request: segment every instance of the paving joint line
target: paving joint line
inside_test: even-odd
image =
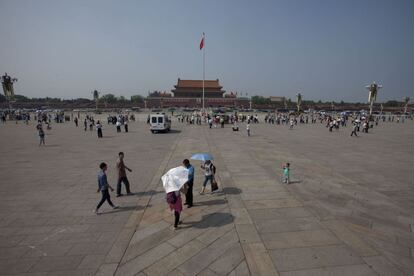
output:
[[[210,140],[206,138],[208,146],[215,154],[217,153],[219,164],[221,164],[222,168],[226,168],[229,173],[229,179],[233,182],[233,186],[237,188],[237,187],[238,186],[234,185],[234,181],[232,175],[228,170],[226,165],[225,165],[224,161],[219,153],[219,151],[216,146],[212,146]],[[233,220],[233,226],[238,237],[240,246],[241,246],[244,259],[245,263],[246,261],[247,269],[249,270],[249,274],[252,275],[252,273],[248,264],[245,252],[245,250],[241,243],[241,239],[236,227],[236,225]],[[228,206],[229,210],[231,210],[230,206],[227,200],[226,194],[225,193],[226,203]],[[241,198],[242,204],[246,210],[247,212],[247,209],[244,203],[244,199],[243,201]],[[257,232],[258,233],[256,226],[253,222],[252,224],[253,226]],[[260,235],[259,236],[262,244],[264,245],[263,241]],[[204,127],[203,131],[206,136],[206,130]],[[272,262],[275,270],[277,271],[276,267],[273,263],[273,260]],[[221,182],[221,177],[220,180],[223,189],[223,182]],[[214,139],[213,135],[209,136],[213,139]],[[249,213],[248,215],[251,221],[250,215]]]
[[[181,131],[181,132],[176,138],[176,140],[170,149],[170,150],[169,154],[165,157],[160,166],[154,174],[154,175],[152,179],[149,184],[145,187],[145,193],[149,192],[149,188],[150,190],[155,184],[156,182],[158,185],[159,181],[158,176],[164,172],[177,148],[178,145],[181,137],[183,135],[183,131]],[[128,244],[125,249],[119,262],[117,262],[117,266],[114,272],[113,273],[115,276],[120,266],[121,262],[124,257],[126,252],[133,237],[135,233],[137,228],[138,228],[143,217],[148,207],[151,200],[155,193],[152,193],[146,203],[144,210],[139,219],[139,221],[135,226],[135,230],[134,232],[129,239]],[[131,213],[130,218],[134,215],[132,214]]]

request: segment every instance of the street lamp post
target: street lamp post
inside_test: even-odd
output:
[[[99,95],[101,93],[96,90],[95,90],[91,92],[93,96],[95,102],[96,108],[96,112],[98,111],[98,107]]]
[[[13,78],[5,73],[1,78],[2,85],[4,94],[5,95],[9,110],[9,112],[10,112],[12,108],[11,103],[14,97],[14,90],[13,85],[16,81],[17,83],[17,78]]]
[[[405,104],[404,107],[404,114],[407,113],[408,107],[408,106],[410,99],[409,97],[405,97],[404,100]]]
[[[300,110],[302,101],[302,96],[299,92],[297,95],[297,111],[299,114]]]
[[[366,86],[367,87],[365,88],[369,90],[369,94],[368,101],[370,105],[370,109],[369,113],[370,117],[372,116],[372,112],[374,103],[375,103],[378,92],[379,89],[382,88],[382,85],[378,85],[375,81],[370,85]]]

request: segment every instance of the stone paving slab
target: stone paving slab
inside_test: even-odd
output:
[[[205,244],[202,243],[195,239],[181,247],[164,258],[151,265],[151,266],[145,269],[144,271],[146,275],[168,275],[172,271],[199,252],[201,249],[205,248]]]
[[[351,275],[356,276],[376,276],[377,274],[373,271],[365,264],[357,265],[340,266],[324,268],[305,270],[293,271],[285,272],[281,272],[280,276],[333,276],[331,275],[340,276],[347,276]],[[394,275],[393,273],[388,275]]]
[[[339,221],[325,221],[321,222],[328,227],[337,237],[351,248],[362,256],[374,256],[379,254],[375,249],[361,239],[355,234],[349,230],[343,222]]]
[[[261,234],[264,243],[268,249],[276,249],[302,247],[319,246],[326,245],[341,244],[341,241],[337,239],[334,235],[329,232],[325,230],[310,230],[308,231],[285,232],[277,233],[265,233]]]
[[[6,141],[0,151],[7,159],[0,159],[0,177],[15,183],[13,191],[0,184],[0,193],[4,199],[0,204],[0,274],[51,275],[350,275],[410,275],[414,271],[413,258],[413,187],[407,182],[414,149],[414,124],[409,121],[406,125],[389,124],[374,128],[373,132],[358,139],[350,139],[348,129],[329,134],[322,125],[300,125],[293,131],[274,125],[259,124],[252,126],[254,133],[252,137],[226,129],[209,129],[204,126],[174,124],[177,132],[152,136],[144,123],[131,123],[131,134],[118,134],[109,125],[103,134],[109,137],[98,141],[94,132],[84,132],[70,124],[56,125],[46,138],[51,147],[38,148],[35,141],[27,139],[33,132],[33,126],[7,125],[7,131],[1,125],[0,134]],[[218,170],[217,178],[222,191],[212,195],[198,195],[203,177],[199,161],[192,161],[196,171],[194,208],[183,210],[181,230],[175,231],[170,229],[173,217],[166,204],[160,178],[167,169],[181,165],[182,160],[197,152],[211,152]],[[115,181],[114,163],[118,151],[126,151],[126,162],[134,171],[128,175],[136,195],[112,199],[123,208],[113,212],[107,205],[103,206],[104,215],[96,216],[91,211],[99,197],[96,193],[96,165],[102,161],[110,162],[109,179],[112,185]],[[291,162],[291,185],[280,184],[282,164],[286,162]],[[14,164],[16,171],[11,176],[4,168]],[[36,189],[27,189],[28,183],[36,183]],[[61,168],[70,168],[63,179]],[[388,160],[394,160],[392,170]]]
[[[288,232],[302,231],[313,230],[318,230],[322,229],[322,226],[316,218],[312,217],[306,217],[304,218],[281,219],[271,220],[256,220],[256,227],[260,233],[267,233]]]
[[[363,258],[367,265],[373,269],[379,275],[383,276],[387,275],[391,275],[400,276],[405,275],[403,272],[391,264],[385,257],[381,256],[372,256],[370,257],[365,257]]]
[[[66,256],[64,257],[42,257],[39,262],[34,265],[30,270],[32,272],[46,272],[64,270],[76,270],[81,263],[83,258],[82,256],[72,256],[68,257]]]
[[[246,257],[246,262],[250,271],[251,275],[279,275],[278,271],[275,267],[272,261],[268,252],[262,243],[246,243],[242,245],[243,247],[244,253]]]
[[[244,261],[243,261],[229,274],[227,275],[232,276],[243,276],[250,275],[249,269],[246,262]]]
[[[218,258],[228,249],[238,242],[237,236],[234,230],[231,230],[219,239],[209,246],[202,250],[187,262],[181,265],[178,269],[180,271],[185,275],[196,275],[209,265],[211,263]]]
[[[117,270],[116,275],[134,275],[138,272],[143,270],[157,261],[168,255],[169,253],[173,252],[176,248],[167,243],[163,243],[136,258],[135,258],[120,266]]]
[[[333,266],[339,266],[359,264],[363,264],[364,262],[357,254],[342,245],[335,245],[331,246],[323,246],[311,247],[293,248],[274,250],[270,251],[270,254],[276,264],[279,271],[301,270],[313,268]]]
[[[247,209],[256,209],[277,208],[297,207],[301,207],[303,205],[298,200],[291,198],[283,198],[285,199],[263,200],[259,200],[261,201],[255,200],[249,200],[244,202],[246,206]]]
[[[234,245],[229,249],[219,258],[210,265],[209,264],[209,269],[218,275],[227,275],[235,269],[236,269],[239,264],[245,259],[242,247],[239,243],[237,243]]]

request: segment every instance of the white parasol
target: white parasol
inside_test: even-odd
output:
[[[187,168],[181,166],[179,167],[173,168],[171,169],[165,174],[161,177],[162,183],[163,181],[163,186],[166,192],[167,193],[175,191],[179,191],[182,187],[188,180],[188,175],[189,173]]]

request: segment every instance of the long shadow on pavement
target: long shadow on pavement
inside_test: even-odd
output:
[[[182,223],[189,226],[183,227],[184,228],[188,228],[192,227],[194,228],[203,229],[213,227],[220,227],[234,222],[234,217],[231,213],[227,213],[219,212],[218,213],[214,213],[205,215],[203,215],[200,221],[186,223]]]
[[[238,188],[234,187],[225,187],[222,189],[222,193],[227,194],[232,194],[236,195],[237,194],[241,194],[242,192],[242,190]]]
[[[117,209],[112,210],[110,211],[99,213],[100,215],[111,214],[122,212],[128,211],[139,210],[145,208],[141,206],[126,206],[124,207],[120,207]]]
[[[194,203],[194,206],[206,206],[217,205],[226,204],[227,202],[226,200],[222,199],[218,199],[216,200],[202,201]]]
[[[150,190],[148,191],[136,192],[131,194],[130,196],[138,196],[151,195],[151,196],[156,194],[163,193],[165,192],[162,191]]]

